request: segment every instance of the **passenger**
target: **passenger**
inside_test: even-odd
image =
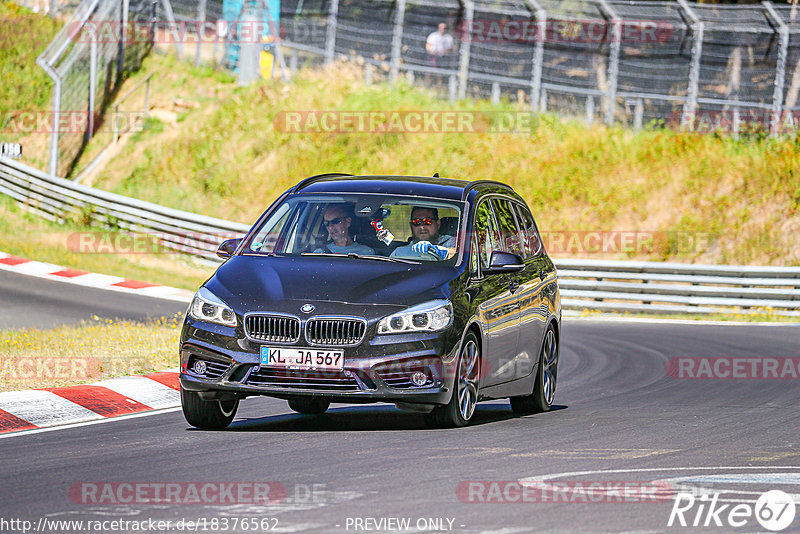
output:
[[[391,257],[434,259],[446,260],[454,254],[456,245],[456,237],[449,235],[439,235],[440,223],[437,208],[416,207],[411,210],[410,224],[412,235],[412,240],[409,244],[397,248],[391,255]]]
[[[332,204],[327,207],[323,214],[323,223],[332,241],[314,251],[316,253],[331,253],[344,254],[355,253],[361,255],[374,255],[375,253],[373,249],[363,244],[355,243],[349,231],[352,221],[351,210],[347,210],[347,205],[337,204]]]

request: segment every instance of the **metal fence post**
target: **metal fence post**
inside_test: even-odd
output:
[[[170,0],[162,0],[162,6],[164,7],[166,18],[170,25],[170,27],[176,30],[178,29],[174,16]],[[178,39],[175,44],[176,48],[176,54],[179,59],[181,58],[183,50],[183,43]]]
[[[764,0],[763,4],[768,14],[778,26],[779,38],[779,45],[774,86],[772,108],[773,114],[771,128],[772,135],[775,136],[780,132],[780,122],[783,103],[783,92],[785,80],[785,70],[787,58],[787,52],[789,41],[789,27],[775,10],[771,2]]]
[[[460,52],[459,83],[458,98],[462,99],[466,98],[471,44],[471,39],[467,38],[462,44]],[[472,28],[474,15],[474,4],[472,0],[461,0],[462,7],[465,11],[465,15],[462,20],[466,28]]]
[[[328,16],[326,41],[325,56],[325,64],[331,64],[334,60],[337,24],[339,0],[331,0],[330,8],[330,12]]]
[[[89,85],[88,98],[88,120],[87,129],[84,133],[87,140],[91,138],[94,132],[94,120],[97,77],[97,64],[98,60],[97,47],[97,39],[92,39],[90,46]]]
[[[693,129],[694,121],[697,108],[698,91],[700,68],[700,61],[702,54],[702,48],[704,37],[704,24],[690,7],[686,0],[677,0],[679,4],[686,14],[692,21],[691,29],[693,34],[692,56],[687,93],[687,99],[684,105],[681,121],[681,129]]]
[[[61,87],[62,81],[50,67],[54,84],[53,91],[53,106],[52,129],[50,141],[49,168],[49,173],[54,176],[57,176],[58,172],[59,153],[58,149],[59,133],[59,118],[61,99]]]
[[[128,27],[129,0],[122,0],[122,10],[120,18],[121,22],[120,41],[117,72],[117,81],[121,80],[123,75],[125,60],[126,46]]]
[[[543,67],[543,50],[546,34],[547,14],[537,0],[526,0],[526,4],[535,14],[537,31],[532,62],[530,93],[531,110],[537,111],[540,99],[542,71]]]
[[[401,56],[403,31],[404,31],[403,25],[406,5],[406,0],[398,0],[396,5],[395,22],[393,33],[391,57],[390,83],[394,83],[398,75]]]
[[[605,122],[609,125],[613,124],[616,105],[616,97],[619,67],[619,57],[622,39],[621,30],[622,21],[610,5],[606,0],[600,0],[600,5],[609,18],[613,25],[611,42],[609,52],[609,60],[607,73],[608,79],[608,86],[606,94],[606,99]]]
[[[203,42],[203,36],[205,32],[206,6],[207,0],[199,0],[197,15],[197,22],[195,20],[197,36],[197,44],[194,62],[196,66],[199,66],[201,62],[201,49]]]

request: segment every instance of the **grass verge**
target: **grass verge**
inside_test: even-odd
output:
[[[13,199],[0,194],[0,250],[20,257],[50,263],[74,269],[117,276],[195,291],[213,272],[215,267],[197,262],[189,257],[177,254],[103,253],[81,253],[75,245],[81,234],[98,232],[98,228],[92,228],[72,222],[56,224],[24,211]]]
[[[63,326],[50,329],[24,329],[0,331],[0,391],[21,390],[35,388],[68,386],[93,382],[118,376],[141,375],[176,367],[178,363],[177,349],[182,317],[172,315],[144,323],[94,318],[93,322],[84,322],[76,326]]]

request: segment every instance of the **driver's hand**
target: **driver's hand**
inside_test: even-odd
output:
[[[414,252],[422,254],[425,253],[431,254],[443,260],[447,258],[448,254],[448,249],[444,247],[437,246],[427,241],[421,241],[412,245],[412,249]]]

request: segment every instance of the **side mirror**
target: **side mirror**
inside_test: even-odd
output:
[[[498,251],[493,251],[490,258],[490,263],[488,268],[483,269],[484,274],[495,274],[517,272],[525,268],[522,258],[515,254]]]
[[[216,253],[218,257],[225,259],[230,258],[242,240],[242,238],[235,239],[229,239],[222,242],[219,247]]]

